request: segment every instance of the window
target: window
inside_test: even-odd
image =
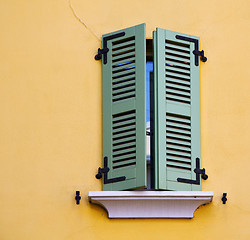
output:
[[[194,51],[199,49],[199,39],[200,38],[158,28],[153,33],[153,72],[151,88],[150,132],[151,144],[151,180],[153,184],[153,189],[160,190],[181,190],[185,191],[200,190],[200,175],[194,171],[200,166],[200,75],[198,56]],[[103,155],[105,172],[103,179],[103,190],[118,190],[143,189],[147,187],[146,130],[147,126],[146,117],[146,50],[145,23],[129,28],[103,35],[102,58],[103,84]]]

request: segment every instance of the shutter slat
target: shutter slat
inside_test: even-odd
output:
[[[166,87],[172,88],[176,88],[178,90],[186,90],[184,91],[190,92],[190,87],[180,85],[167,82],[166,83]]]
[[[116,151],[113,149],[112,159],[115,160],[118,158],[122,157],[121,156],[125,157],[127,155],[131,154],[135,154],[136,152],[136,147],[134,144],[134,147],[132,147],[129,149],[122,150]]]
[[[189,92],[187,92],[180,90],[175,90],[171,88],[170,89],[167,85],[166,88],[166,93],[168,94],[175,95],[173,94],[178,94],[189,97],[190,99],[190,95],[191,96]]]
[[[117,138],[117,140],[121,138],[131,137],[129,136],[137,134],[136,133],[136,128],[134,127],[129,128],[131,129],[127,129],[127,131],[121,131],[113,132],[113,138],[114,142]]]
[[[127,154],[118,158],[118,157],[113,159],[113,161],[112,161],[114,164],[122,162],[133,159],[136,159],[136,153],[132,153],[134,152]]]
[[[185,147],[177,145],[174,143],[168,143],[167,146],[172,149],[177,149],[177,150],[190,152],[191,150],[191,146],[187,147],[189,146]]]
[[[132,46],[128,46],[123,48],[119,50],[114,51],[113,49],[112,57],[123,56],[121,55],[126,54],[130,52],[135,52],[135,47],[134,45]]]
[[[128,54],[128,56],[121,58],[116,59],[112,58],[112,67],[114,67],[119,66],[119,65],[128,63],[132,61],[135,61],[135,55],[133,54]]]
[[[117,61],[118,61],[122,60],[126,58],[133,57],[135,58],[135,51],[129,51],[131,52],[127,52],[119,55],[110,56],[112,57],[112,62],[114,66],[114,62],[116,65]]]
[[[115,140],[113,140],[113,146],[120,145],[121,146],[129,142],[135,142],[136,141],[135,136],[131,136],[126,138]]]
[[[136,142],[129,142],[131,143],[126,143],[122,145],[114,145],[116,146],[113,145],[114,152],[117,151],[119,151],[125,148],[131,148],[131,149],[135,147],[136,147]]]
[[[170,65],[175,65],[173,66],[181,68],[182,67],[190,71],[190,65],[181,63],[174,61],[174,59],[170,59],[172,60],[165,60],[165,64]]]
[[[177,155],[181,157],[189,159],[187,158],[191,158],[191,154],[189,153],[184,152],[170,149],[167,149],[166,152],[168,154]]]
[[[183,58],[171,55],[166,55],[165,58],[166,61],[169,60],[180,62],[180,63],[185,64],[188,66],[190,65],[190,60],[188,59],[183,59]]]
[[[135,116],[131,116],[133,115],[129,116],[126,118],[120,120],[116,119],[113,122],[113,129],[116,129],[124,126],[124,125],[126,126],[131,125],[135,125],[135,118],[136,120]]]
[[[113,125],[112,128],[115,129],[117,125],[118,127],[119,125],[119,123],[123,123],[129,120],[134,119],[135,122],[136,120],[136,113],[133,109],[132,111],[127,111],[122,114],[117,114],[113,115],[112,121]],[[120,110],[121,109],[118,109],[118,113]],[[119,107],[119,104],[118,105]]]
[[[126,121],[126,119],[132,117],[134,118],[136,115],[136,114],[135,110],[130,110],[132,111],[128,111],[120,113],[113,115],[112,123],[115,124],[119,121]]]
[[[113,79],[112,82],[113,86],[118,83],[129,81],[132,79],[134,79],[135,82],[135,72],[131,72],[131,73],[130,75],[122,76],[121,76],[118,78]]]
[[[119,85],[123,86],[124,85],[131,84],[135,84],[135,76],[130,76],[132,77],[128,77],[121,80],[116,81],[112,81],[112,90],[114,90],[117,88],[115,87],[119,87]]]
[[[190,80],[190,77],[185,75],[183,75],[180,73],[174,72],[169,70],[169,71],[166,72],[166,76],[175,77],[181,79],[185,79],[183,80],[187,79],[185,80]]]
[[[188,125],[192,124],[191,123],[190,118],[187,118],[183,116],[181,118],[180,116],[178,117],[174,115],[165,114],[167,115],[167,120],[172,121],[178,122],[181,123]]]
[[[170,127],[172,126],[167,126],[166,130],[168,131],[166,132],[176,132],[182,134],[186,134],[190,135],[191,133],[191,131],[190,130],[186,130],[175,128]]]
[[[122,89],[128,87],[135,86],[135,82],[133,78],[132,80],[123,82],[122,83],[114,84],[113,82],[113,85],[112,90],[114,91],[120,89]]]
[[[113,163],[113,168],[116,169],[123,167],[134,165],[136,164],[136,160],[134,159],[130,159],[132,160],[127,160],[117,163]]]
[[[187,59],[189,60],[190,58],[190,53],[187,53],[178,51],[178,49],[172,49],[174,48],[168,49],[166,46],[166,55],[170,55],[173,54],[177,55],[182,58]]]
[[[176,138],[177,140],[181,140],[180,139],[184,141],[191,141],[191,137],[180,134],[179,135],[176,131],[175,133],[171,132],[172,133],[168,132],[167,131],[166,136],[169,137]]]
[[[117,80],[121,80],[120,79],[129,75],[135,74],[135,69],[133,68],[131,69],[125,69],[125,70],[121,72],[115,73],[112,74],[112,78],[117,81]]]
[[[169,83],[167,82],[177,84],[181,86],[185,86],[190,88],[190,84],[189,80],[182,80],[174,78],[171,77],[171,76],[167,76],[169,77],[166,77],[166,82]]]
[[[191,62],[189,61],[191,60],[179,54],[171,53],[172,52],[167,52],[166,54],[166,58],[170,59],[174,59],[185,63]]]
[[[135,95],[134,91],[133,91],[126,93],[122,93],[117,96],[113,96],[113,97],[112,101],[115,102],[127,100],[131,98],[135,98],[136,95]]]
[[[175,66],[170,66],[166,65],[166,71],[169,71],[167,70],[172,71],[176,71],[180,73],[181,74],[185,75],[190,76],[190,70],[188,69],[179,68]]]
[[[124,42],[116,44],[113,43],[112,50],[115,51],[115,50],[128,45],[135,44],[135,38],[133,37],[128,40]]]
[[[135,61],[130,62],[132,63],[128,62],[125,64],[120,64],[118,67],[117,64],[114,68],[113,66],[113,73],[117,72],[118,71],[122,71],[134,68],[135,66]]]
[[[184,163],[172,161],[167,160],[167,167],[178,168],[185,170],[191,170],[191,164],[189,163],[184,164],[186,163]]]
[[[190,47],[189,44],[183,45],[184,44],[180,42],[175,40],[176,41],[166,41],[165,47],[171,47],[184,51],[184,52],[189,51],[190,51]]]
[[[169,159],[173,161],[181,162],[185,162],[189,163],[192,161],[190,159],[186,158],[182,158],[177,156],[171,155],[167,155],[167,159]]]
[[[167,137],[166,139],[166,143],[172,145],[172,144],[180,146],[184,146],[190,148],[191,146],[191,141],[183,141],[171,138],[172,137]]]
[[[183,129],[191,131],[191,126],[190,125],[186,125],[182,123],[181,124],[177,122],[173,122],[169,120],[167,120],[167,127],[173,127],[181,129]]]
[[[133,134],[136,130],[136,127],[134,126],[128,126],[126,127],[122,128],[124,129],[115,129],[111,132],[113,132],[113,136],[115,137],[122,136],[124,132],[128,133],[129,131],[130,133],[133,132]]]
[[[113,91],[113,96],[117,95],[118,93],[118,95],[123,93],[125,91],[135,91],[135,85],[131,86],[129,86],[124,89],[125,88],[114,90]]]
[[[135,128],[136,123],[135,122],[129,123],[131,124],[123,123],[125,124],[118,127],[120,128],[113,128],[113,134],[117,134],[115,133],[122,131],[127,131],[131,129],[131,128]]]
[[[113,66],[115,63],[116,65],[118,61],[120,61],[124,60],[128,58],[135,58],[135,52],[133,51],[131,52],[125,53],[121,55],[113,56],[112,57],[112,62]]]
[[[190,98],[189,98],[182,96],[177,96],[172,93],[173,94],[169,94],[169,92],[166,92],[166,99],[170,101],[177,102],[182,102],[186,104],[190,104]]]

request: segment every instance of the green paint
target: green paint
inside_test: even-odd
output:
[[[155,97],[156,101],[155,106],[155,130],[155,159],[157,159],[155,168],[157,169],[155,176],[155,182],[157,182],[156,189],[169,190],[181,190],[185,191],[189,190],[201,190],[200,185],[194,185],[177,182],[177,177],[196,180],[196,176],[193,171],[195,168],[195,159],[200,156],[200,71],[199,66],[195,66],[194,61],[194,56],[192,53],[194,49],[194,44],[186,41],[178,40],[174,37],[178,34],[197,39],[200,39],[196,37],[158,28],[154,35],[154,65],[155,87]]]
[[[121,32],[125,32],[125,36],[110,40],[107,43],[109,50],[107,57],[108,61],[107,64],[102,64],[103,76],[103,156],[108,156],[108,166],[110,170],[108,174],[108,179],[123,176],[127,177],[125,181],[107,184],[103,184],[103,190],[122,190],[142,188],[146,187],[146,51],[145,24],[139,25],[102,36],[105,37]]]

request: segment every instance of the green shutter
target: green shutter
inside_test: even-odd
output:
[[[146,51],[145,24],[141,24],[130,28],[107,34],[103,36],[103,48],[106,40],[108,50],[105,63],[103,54],[102,60],[103,82],[103,158],[107,157],[108,161],[107,166],[110,169],[106,177],[111,180],[105,183],[103,179],[103,190],[122,190],[140,188],[146,187],[146,98],[146,78]],[[124,181],[112,182],[113,178],[123,177],[127,178]]]
[[[154,62],[155,116],[155,175],[156,189],[175,190],[179,190],[188,191],[201,189],[200,184],[195,184],[179,182],[177,179],[189,179],[195,181],[196,177],[194,170],[196,167],[196,158],[200,158],[200,72],[199,65],[195,66],[195,56],[193,53],[195,46],[194,42],[190,41],[177,39],[175,35],[180,35],[196,41],[200,38],[162,29],[158,29],[154,34]],[[200,175],[198,183],[200,183]]]

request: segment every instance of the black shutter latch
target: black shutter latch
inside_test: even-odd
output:
[[[226,204],[227,199],[226,195],[227,197],[227,193],[223,193],[223,195],[221,199],[224,205],[225,204]]]
[[[107,184],[116,182],[125,181],[126,179],[126,177],[125,176],[113,178],[108,179],[108,173],[110,169],[108,167],[108,157],[105,156],[104,159],[104,168],[100,168],[99,166],[98,170],[98,174],[97,172],[96,177],[97,179],[101,179],[102,177],[102,173],[104,176],[104,184]]]
[[[200,176],[198,175],[203,175],[201,176],[204,180],[208,179],[208,175],[205,174],[205,169],[200,169],[200,159],[198,158],[196,158],[196,169],[195,167],[194,171],[196,174],[196,179],[194,180],[191,179],[177,178],[177,181],[180,182],[190,184],[200,185]]]
[[[97,179],[101,179],[102,178],[102,174],[104,174],[108,173],[110,169],[108,167],[100,168],[99,166],[98,170],[98,174],[97,172],[96,177]]]
[[[207,61],[207,57],[204,56],[204,50],[200,51],[198,50],[194,50],[193,53],[194,55],[199,56],[200,56],[200,60],[203,62],[206,62]]]
[[[201,178],[204,180],[207,180],[208,179],[208,175],[205,174],[205,168],[202,169],[196,168],[195,167],[194,172],[197,174],[201,174]]]
[[[76,191],[76,197],[75,195],[76,204],[79,205],[80,203],[81,198],[80,193],[80,191]]]
[[[95,55],[95,60],[101,60],[102,58],[102,54],[107,54],[107,53],[109,50],[109,48],[104,48],[102,49],[98,48],[98,53],[99,54]]]

